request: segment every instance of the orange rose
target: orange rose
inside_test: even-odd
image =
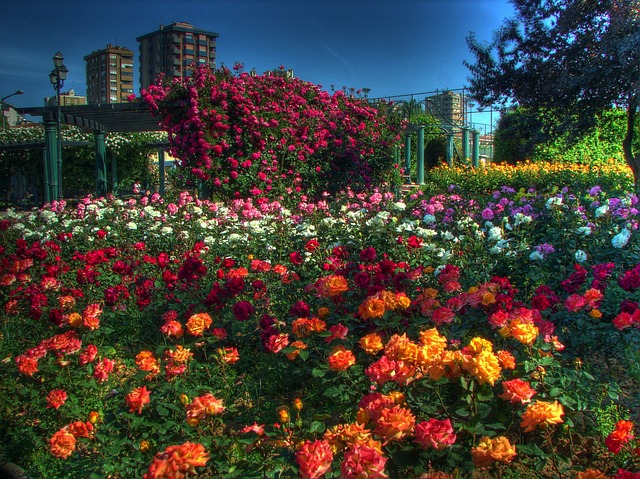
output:
[[[134,389],[128,394],[125,397],[125,401],[129,408],[129,412],[137,411],[138,414],[141,414],[144,406],[150,403],[150,392],[145,385]]]
[[[334,452],[342,451],[351,445],[363,442],[370,438],[371,438],[371,431],[362,424],[357,422],[356,423],[344,424],[339,424],[326,430],[323,437],[331,446]]]
[[[337,346],[332,352],[328,359],[329,368],[334,371],[339,372],[344,371],[356,363],[356,359],[352,351],[348,350],[342,346]]]
[[[419,336],[421,344],[439,352],[443,351],[447,345],[447,339],[438,332],[437,328],[430,328],[432,329],[420,331]]]
[[[76,447],[76,439],[74,435],[69,432],[67,428],[63,428],[54,433],[49,442],[50,446],[50,451],[53,456],[64,459],[68,458],[72,454]]]
[[[92,303],[87,306],[82,313],[83,325],[89,329],[94,330],[98,328],[100,323],[100,316],[103,311],[98,304]]]
[[[186,406],[187,423],[192,426],[197,426],[201,420],[210,415],[218,415],[223,413],[226,409],[223,405],[223,400],[215,398],[210,392],[208,394],[194,398],[193,401]]]
[[[563,423],[563,419],[561,417],[564,413],[563,405],[556,401],[552,402],[538,401],[528,406],[522,416],[521,428],[524,428],[524,432],[530,432],[536,429],[537,427],[544,428],[550,425]]]
[[[466,357],[463,363],[463,369],[468,372],[478,380],[479,384],[483,384],[488,383],[493,386],[496,380],[500,377],[501,369],[498,359],[492,352],[484,350],[477,355],[470,357]]]
[[[303,479],[317,479],[324,475],[330,467],[333,460],[333,454],[330,446],[327,441],[317,440],[313,442],[307,440],[296,453],[296,461],[299,466],[300,477]]]
[[[531,388],[529,383],[520,379],[515,379],[502,382],[503,389],[503,393],[497,396],[512,403],[518,403],[522,404],[529,403],[531,399],[536,393],[535,389]]]
[[[153,461],[143,479],[158,479],[168,477],[180,478],[185,476],[185,474],[195,474],[195,467],[200,467],[205,466],[209,459],[207,452],[202,444],[186,442],[184,444],[171,446],[167,447],[163,452],[156,454]]]
[[[481,438],[478,446],[472,448],[471,452],[474,465],[480,468],[488,466],[495,461],[506,463],[510,462],[517,454],[516,451],[515,446],[511,445],[507,437],[501,436],[496,437],[492,439],[486,436]]]
[[[575,479],[612,479],[600,471],[596,469],[586,469],[585,471],[577,472]]]
[[[203,335],[205,329],[207,329],[212,323],[212,319],[208,313],[198,313],[189,317],[186,326],[188,333],[194,336],[199,336]]]
[[[500,363],[501,367],[508,370],[514,370],[516,366],[515,358],[509,351],[505,350],[499,350],[496,354]]]
[[[349,290],[347,279],[342,276],[338,275],[331,275],[324,278],[321,278],[318,282],[318,291],[321,296],[331,297],[335,297]]]
[[[379,318],[383,316],[385,311],[385,303],[381,300],[374,297],[369,297],[359,306],[358,313],[364,320]]]
[[[377,423],[374,433],[382,438],[386,441],[398,441],[413,434],[415,425],[415,418],[409,409],[397,405],[391,408],[387,408],[383,409]]]
[[[73,312],[68,315],[67,320],[67,322],[71,328],[77,328],[81,326],[83,321],[82,317],[79,313],[75,312]]]
[[[239,361],[240,357],[238,350],[234,347],[225,347],[223,348],[218,348],[217,352],[219,356],[222,361],[228,364],[234,364]]]
[[[509,335],[517,340],[523,344],[528,345],[532,344],[539,335],[539,330],[534,324],[520,321],[518,320],[513,320],[508,327],[509,331]]]
[[[403,361],[411,363],[415,363],[418,355],[418,345],[414,343],[404,333],[401,335],[394,334],[389,340],[385,348],[385,353],[390,359]]]
[[[384,348],[382,341],[382,337],[377,333],[371,333],[362,337],[359,342],[360,347],[368,354],[375,354],[380,351]]]

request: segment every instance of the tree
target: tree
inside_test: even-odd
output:
[[[638,127],[636,121],[640,107],[640,6],[637,0],[511,0],[516,12],[515,18],[506,20],[489,44],[480,43],[472,32],[466,41],[475,58],[475,63],[464,62],[470,72],[470,93],[482,106],[515,104],[536,110],[545,109],[564,130],[585,131],[595,126],[597,114],[612,107],[626,108],[626,130],[622,143],[625,161],[633,172],[636,188],[640,190],[640,151],[634,152],[634,135]]]

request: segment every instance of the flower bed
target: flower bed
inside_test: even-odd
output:
[[[139,201],[86,200],[71,209],[60,203],[30,214],[10,214],[0,222],[1,376],[1,454],[37,477],[144,478],[183,477],[343,477],[347,478],[432,477],[508,476],[509,471],[536,471],[541,477],[639,477],[631,414],[636,393],[628,384],[637,378],[640,270],[638,259],[636,196],[614,196],[597,189],[546,194],[503,187],[482,200],[458,194],[397,198],[387,193],[347,194],[315,203],[303,201],[290,210],[273,201],[236,200],[224,206],[182,195],[171,204],[156,195]]]

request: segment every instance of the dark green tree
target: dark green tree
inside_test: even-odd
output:
[[[634,151],[634,135],[638,134],[636,119],[640,105],[640,3],[636,0],[510,0],[515,9],[515,17],[505,21],[490,43],[481,43],[472,32],[466,40],[475,58],[475,62],[464,62],[470,71],[470,92],[481,106],[514,104],[536,110],[544,109],[546,113],[552,116],[560,131],[584,132],[595,125],[597,114],[612,107],[626,108],[626,130],[622,142],[625,160],[633,173],[636,187],[640,189],[640,151]]]

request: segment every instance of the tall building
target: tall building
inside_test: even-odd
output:
[[[446,123],[460,125],[464,123],[465,105],[464,106],[465,100],[463,95],[450,91],[446,91],[425,98],[428,110],[438,119]]]
[[[216,66],[216,42],[219,34],[214,32],[196,29],[191,24],[183,22],[175,22],[167,26],[160,25],[159,30],[138,37],[140,58],[140,87],[145,88],[155,82],[157,76],[162,73],[168,78],[188,76],[192,66],[209,65],[213,70]]]
[[[109,44],[105,49],[96,51],[84,57],[86,65],[87,100],[89,104],[104,104],[125,102],[134,91],[133,83],[134,77],[133,67],[134,63],[134,52],[126,48]]]

